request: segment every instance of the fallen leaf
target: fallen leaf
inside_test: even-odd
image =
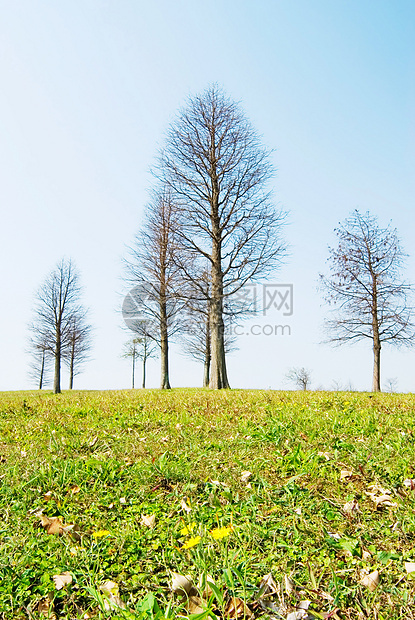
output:
[[[243,600],[237,597],[231,597],[231,598],[226,607],[225,612],[226,617],[231,619],[246,618],[250,618],[254,616]]]
[[[273,598],[276,594],[280,599],[281,591],[281,587],[275,582],[271,572],[263,577],[260,583],[257,598],[257,600],[261,608],[265,611],[271,611],[280,616],[284,616],[287,610],[285,606],[279,606],[274,602]]]
[[[51,517],[51,518],[41,515],[40,520],[41,526],[46,530],[47,535],[61,535],[68,532],[74,528],[74,524],[66,525],[62,523],[59,517]]]
[[[37,612],[50,620],[56,620],[56,615],[53,611],[53,603],[51,599],[51,595],[42,598],[37,605]]]
[[[406,479],[403,481],[403,485],[408,488],[412,490],[415,490],[415,479]]]
[[[81,489],[78,485],[73,485],[69,490],[72,495],[79,493]]]
[[[359,505],[358,503],[355,499],[348,502],[343,506],[343,510],[346,514],[353,515],[354,515],[360,512]]]
[[[248,471],[243,471],[241,477],[241,482],[246,483],[247,483],[249,479],[252,475],[252,472]]]
[[[198,614],[203,613],[206,609],[207,605],[206,601],[198,596],[190,596],[187,601],[185,607],[189,614]]]
[[[181,507],[188,515],[191,511],[191,507],[189,507],[184,499],[181,499],[180,504]]]
[[[71,584],[73,579],[71,574],[67,571],[64,572],[58,575],[53,575],[53,580],[55,584],[56,590],[60,590],[67,585]]]
[[[415,572],[415,562],[405,562],[404,564],[406,572],[408,573],[412,573]]]
[[[297,507],[299,508],[295,508],[294,511],[297,515],[301,515],[302,514],[302,510],[301,507]]]
[[[206,576],[202,575],[200,575],[198,585],[198,589],[201,593],[203,599],[208,599],[213,595],[213,591],[210,585],[211,584],[215,585],[215,581],[214,580],[211,576],[207,574]]]
[[[155,515],[154,514],[152,515],[147,515],[149,516],[143,515],[141,515],[141,524],[145,526],[150,528],[154,528],[156,519]]]
[[[285,575],[284,576],[284,582],[285,590],[288,595],[290,595],[295,591],[295,587],[294,583],[290,577],[291,576]]]
[[[353,476],[353,472],[349,470],[341,470],[340,475],[340,481],[346,481],[350,480]]]
[[[186,576],[173,572],[172,575],[171,591],[176,594],[183,596],[189,595],[193,588],[193,584],[190,576]]]
[[[126,498],[125,497],[121,497],[119,500],[120,504],[121,504],[125,505],[127,502]]]
[[[100,589],[104,597],[104,606],[106,611],[116,608],[125,608],[125,605],[122,601],[119,595],[119,589],[118,584],[112,581],[107,581],[100,585]]]
[[[362,578],[360,583],[371,591],[375,590],[379,584],[380,580],[379,572],[380,571],[376,570],[371,573],[367,575]]]
[[[44,501],[48,501],[52,498],[53,492],[51,491],[49,491],[45,493],[43,497]]]
[[[299,620],[307,618],[309,618],[308,612],[307,611],[311,602],[308,600],[304,600],[306,601],[301,601],[298,605],[296,611],[291,612],[287,615],[286,620]]]
[[[324,452],[320,451],[318,452],[318,456],[325,458],[327,461],[331,460],[332,456],[332,454],[328,452]]]

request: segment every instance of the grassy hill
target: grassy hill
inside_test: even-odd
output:
[[[179,389],[167,392],[149,391],[74,392],[57,395],[35,392],[4,393],[0,394],[0,619],[25,618],[173,618],[192,614],[196,618],[338,618],[414,618],[415,584],[415,484],[414,443],[415,397],[411,395],[318,392],[222,391]],[[171,591],[174,578],[174,589],[196,587],[185,596]],[[63,586],[55,576],[64,574],[70,583]],[[189,579],[178,583],[176,573]]]

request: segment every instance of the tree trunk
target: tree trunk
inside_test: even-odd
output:
[[[132,389],[136,388],[135,387],[135,351],[134,349],[132,356]]]
[[[142,388],[145,389],[146,385],[146,364],[147,358],[145,354],[143,357],[143,363],[142,382]]]
[[[60,324],[56,330],[55,356],[54,382],[54,394],[62,393],[61,392],[60,376],[61,372],[61,343]]]
[[[205,323],[206,332],[205,349],[204,373],[203,386],[205,388],[209,387],[210,379],[211,352],[211,345],[210,322],[210,317],[208,313]]]
[[[70,370],[69,385],[69,389],[72,390],[73,389],[74,371],[75,350],[75,343],[73,339],[72,346],[70,364]]]
[[[209,387],[213,389],[225,389],[230,387],[228,382],[226,366],[224,340],[223,301],[223,291],[221,267],[220,254],[220,244],[213,248],[213,253],[214,259],[212,267],[212,297],[210,309],[211,354],[211,371]]]
[[[39,390],[42,390],[44,373],[45,359],[45,350],[43,350],[42,353],[42,358],[40,375],[39,386]]]
[[[378,344],[374,343],[373,349],[374,355],[373,377],[372,390],[374,392],[381,392],[380,381],[380,360],[381,346],[380,341]]]
[[[381,344],[379,332],[378,305],[377,280],[376,276],[370,264],[372,280],[372,324],[373,344],[374,360],[373,373],[372,392],[381,392],[380,381],[380,360]]]
[[[168,353],[168,338],[167,313],[166,300],[164,296],[161,296],[160,303],[160,339],[161,361],[161,380],[160,389],[171,389],[169,378]]]

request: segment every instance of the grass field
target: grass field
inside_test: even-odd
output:
[[[167,392],[152,391],[76,392],[55,396],[48,392],[1,393],[0,452],[0,619],[174,618],[189,615],[198,618],[398,618],[415,618],[415,484],[414,440],[415,396],[327,392],[211,391],[178,389]]]

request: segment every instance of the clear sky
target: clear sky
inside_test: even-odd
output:
[[[272,283],[294,284],[293,316],[266,316],[267,324],[290,325],[291,336],[241,335],[238,351],[229,358],[229,376],[232,387],[286,387],[285,374],[290,366],[305,366],[312,370],[313,386],[331,387],[333,381],[359,389],[371,388],[371,353],[369,344],[332,350],[319,344],[323,337],[321,327],[326,311],[316,290],[319,272],[324,270],[328,244],[334,243],[333,228],[355,208],[378,215],[381,223],[393,222],[409,255],[406,277],[415,282],[414,215],[415,175],[415,4],[410,0],[173,0],[73,0],[64,3],[53,0],[0,0],[0,186],[1,224],[0,390],[34,388],[28,377],[27,330],[36,289],[62,256],[72,257],[80,272],[94,333],[93,357],[74,386],[84,388],[129,388],[130,364],[119,357],[127,335],[119,312],[126,289],[122,282],[122,259],[140,224],[152,180],[149,172],[170,122],[188,97],[216,81],[240,103],[267,146],[274,149],[273,160],[278,171],[274,181],[275,204],[290,212],[286,233],[291,255]],[[414,352],[383,348],[383,379],[397,377],[399,390],[415,391]],[[174,386],[201,384],[202,368],[173,347],[171,358],[171,381]],[[149,385],[159,385],[158,362],[150,362]]]

